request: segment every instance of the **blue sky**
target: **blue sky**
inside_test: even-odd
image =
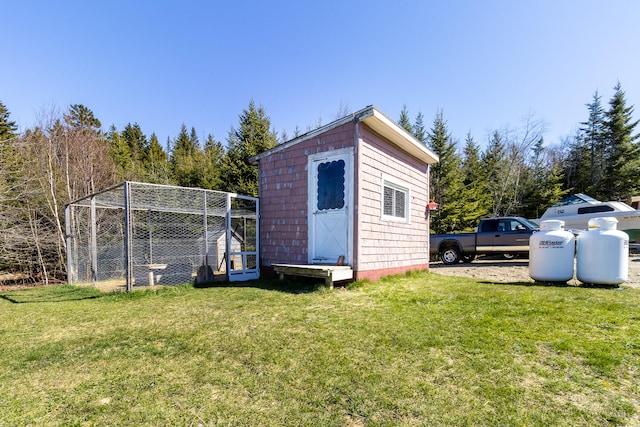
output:
[[[372,103],[396,121],[404,104],[413,118],[421,110],[429,127],[437,111],[442,110],[452,136],[462,142],[468,132],[482,145],[492,130],[519,126],[527,114],[546,122],[545,142],[553,144],[572,132],[587,116],[586,105],[598,89],[606,108],[616,82],[620,81],[629,103],[637,107],[633,118],[640,119],[640,25],[640,1],[547,0],[357,1],[119,1],[20,1],[5,2],[2,8],[3,58],[0,68],[0,98],[22,130],[34,125],[43,113],[78,103],[90,107],[106,129],[113,124],[121,131],[127,123],[138,122],[146,135],[155,132],[162,144],[177,135],[182,124],[195,128],[202,141],[207,133],[224,142],[250,100],[263,105],[278,134],[332,121],[342,104],[355,111]]]

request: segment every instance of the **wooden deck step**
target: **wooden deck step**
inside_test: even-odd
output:
[[[285,275],[308,277],[322,278],[325,280],[325,284],[331,289],[333,289],[333,283],[337,281],[349,280],[353,278],[353,271],[350,266],[324,265],[308,264],[310,265],[278,264],[271,264],[275,272],[279,274],[280,280],[284,280]]]

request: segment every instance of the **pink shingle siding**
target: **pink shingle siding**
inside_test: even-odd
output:
[[[275,152],[260,160],[259,165],[259,183],[261,239],[261,264],[267,266],[276,263],[291,263],[304,264],[308,262],[308,239],[307,208],[308,174],[307,167],[309,155],[353,146],[355,139],[355,126],[352,122],[328,131],[319,136]]]
[[[358,175],[359,208],[357,225],[359,242],[357,269],[359,278],[377,276],[374,272],[378,270],[397,272],[420,268],[428,268],[428,220],[426,206],[428,202],[428,166],[404,153],[369,130],[366,126],[361,126],[361,134],[360,157]],[[396,180],[408,186],[410,191],[410,223],[382,220],[382,193],[383,175]]]

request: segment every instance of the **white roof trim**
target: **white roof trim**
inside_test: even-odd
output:
[[[383,113],[374,107],[372,115],[363,119],[363,122],[367,124],[373,131],[382,136],[402,150],[414,157],[423,161],[428,164],[433,164],[439,162],[439,157],[413,136]]]
[[[368,125],[374,132],[382,136],[402,150],[416,158],[421,160],[428,164],[432,164],[438,162],[438,156],[426,147],[414,137],[372,105],[363,109],[306,133],[264,152],[250,158],[249,161],[253,164],[257,164],[260,159],[288,148],[299,143],[313,138],[323,133],[352,121],[360,122],[361,121]]]

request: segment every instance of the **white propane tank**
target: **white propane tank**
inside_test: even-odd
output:
[[[533,234],[530,239],[529,264],[529,276],[536,281],[545,282],[567,282],[573,278],[574,270],[575,240],[574,236],[571,232],[564,230],[564,221],[558,220],[545,220],[540,223],[540,231]]]
[[[589,230],[579,235],[577,241],[576,277],[580,281],[587,284],[616,285],[625,282],[628,277],[629,237],[625,232],[617,230],[617,219],[610,217],[591,218],[588,222]]]

